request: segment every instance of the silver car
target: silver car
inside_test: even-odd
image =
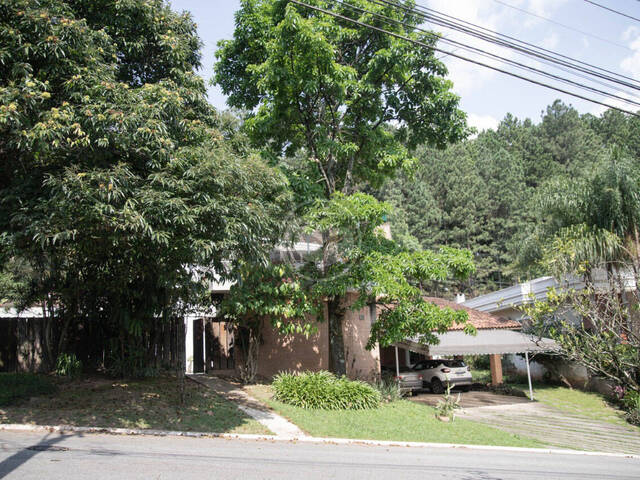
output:
[[[473,382],[470,368],[461,360],[439,359],[433,359],[431,360],[423,360],[416,363],[412,368],[413,371],[422,374],[425,387],[430,388],[433,393],[439,394],[444,392],[447,384],[449,384],[453,387],[460,387],[464,391],[468,391]]]
[[[393,367],[382,367],[383,378],[392,379],[396,381],[402,393],[411,394],[423,388],[423,374],[416,372],[409,368],[405,367],[400,367],[400,371],[399,375]]]

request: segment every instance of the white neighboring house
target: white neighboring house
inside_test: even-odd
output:
[[[524,312],[519,308],[524,305],[529,304],[536,300],[545,300],[550,289],[554,289],[559,292],[569,290],[583,290],[586,285],[581,278],[574,276],[567,276],[561,282],[550,276],[541,277],[493,292],[465,300],[463,295],[457,299],[458,303],[470,308],[485,312],[492,313],[498,316],[523,323],[526,319]],[[585,368],[567,364],[565,377],[574,379],[577,383],[586,382],[590,379]],[[597,269],[592,273],[594,288],[606,290],[609,286],[607,279],[607,272],[603,269]],[[516,370],[518,374],[526,374],[526,365],[524,359],[517,355],[508,355],[508,361]],[[627,271],[620,274],[627,290],[638,288],[632,271]],[[541,378],[545,372],[544,367],[533,360],[530,365],[532,378]],[[576,317],[573,321],[580,321]]]

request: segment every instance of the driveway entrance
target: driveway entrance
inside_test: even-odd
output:
[[[478,407],[513,405],[525,403],[531,403],[528,398],[498,394],[486,391],[470,391],[468,392],[460,392],[460,403],[463,409]],[[412,401],[420,403],[424,403],[431,406],[436,406],[442,398],[442,394],[435,394],[427,392],[408,398]],[[458,392],[452,388],[451,395],[457,398]]]
[[[562,411],[552,406],[537,402],[532,402],[523,397],[501,395],[483,391],[471,391],[460,394],[462,410],[455,413],[458,417],[484,424],[515,434],[539,440],[555,447],[616,453],[640,454],[640,429],[629,425],[612,423]],[[409,399],[413,401],[435,406],[443,396],[429,393],[423,393]],[[452,392],[457,398],[457,392]]]

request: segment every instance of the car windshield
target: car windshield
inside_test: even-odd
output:
[[[457,368],[466,367],[466,364],[461,360],[442,360],[442,364],[446,366],[447,367],[453,368]]]

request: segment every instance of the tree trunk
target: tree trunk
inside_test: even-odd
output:
[[[248,384],[254,383],[258,369],[258,360],[260,336],[262,321],[258,321],[255,325],[247,327],[248,333],[248,341],[242,341],[243,351],[243,364],[240,368],[240,375],[243,383]]]
[[[343,330],[344,309],[342,307],[342,298],[333,296],[329,298],[327,302],[327,310],[329,338],[329,367],[330,371],[339,376],[346,374],[346,367],[344,347]],[[337,260],[337,246],[335,241],[332,237],[332,232],[327,231],[322,233],[323,241],[323,259],[322,266],[324,279],[329,279],[329,274],[330,268]]]
[[[346,367],[344,345],[343,327],[344,311],[341,304],[343,298],[335,297],[327,302],[329,334],[329,367],[331,372],[338,376],[346,375]]]

